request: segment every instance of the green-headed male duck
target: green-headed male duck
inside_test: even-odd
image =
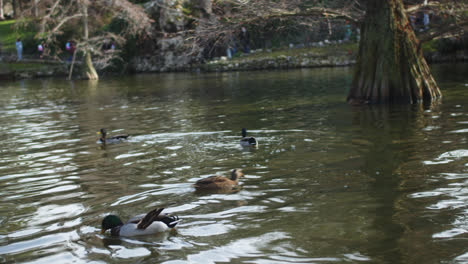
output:
[[[130,136],[128,135],[120,135],[109,137],[107,137],[107,132],[105,128],[101,128],[100,130],[101,131],[97,133],[101,135],[101,136],[99,139],[100,142],[104,144],[108,144],[117,143],[128,138]]]
[[[241,169],[235,169],[231,172],[231,176],[232,177],[228,178],[224,176],[217,176],[217,175],[198,180],[194,185],[194,187],[198,190],[231,190],[236,187],[238,186],[238,179],[244,175]]]
[[[245,128],[242,128],[242,139],[240,140],[240,144],[243,146],[250,146],[254,147],[258,146],[258,144],[257,140],[253,137],[247,137],[247,132]]]
[[[102,221],[102,227],[101,234],[104,234],[106,230],[111,230],[110,232],[112,236],[127,236],[150,235],[162,232],[175,227],[180,220],[177,216],[172,216],[168,214],[161,214],[164,208],[157,208],[145,214],[143,214],[136,216],[132,217],[128,222],[124,224],[118,216],[114,215],[109,215],[105,217]]]

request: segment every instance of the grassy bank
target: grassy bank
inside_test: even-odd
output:
[[[52,65],[38,62],[10,62],[8,63],[1,63],[0,66],[0,72],[12,72],[39,71],[46,71],[46,70],[51,68],[51,66]]]
[[[242,52],[238,51],[236,55],[232,60],[234,62],[240,62],[245,60],[254,59],[270,58],[275,59],[281,56],[287,56],[291,57],[300,56],[304,55],[306,53],[313,54],[320,57],[322,56],[345,55],[349,53],[356,53],[359,46],[355,43],[343,43],[345,44],[322,46],[324,47],[314,47],[292,48],[288,48],[269,50],[263,50],[259,52],[252,53],[247,56],[239,56]]]
[[[37,43],[38,41],[34,38],[37,32],[33,29],[34,25],[35,24],[31,23],[27,26],[24,22],[16,31],[16,20],[7,20],[5,21],[0,21],[0,52],[4,54],[12,53],[16,53],[16,49],[15,44],[17,38],[21,38],[23,44],[23,48],[24,54],[34,54],[36,51]]]
[[[13,29],[14,23],[15,25],[15,20],[8,20],[6,21],[0,21],[0,52],[5,53],[11,53],[15,52],[15,43],[16,39],[18,36]]]
[[[243,54],[239,52],[230,60],[225,57],[220,58],[216,58],[196,67],[201,70],[206,71],[244,71],[255,70],[278,69],[308,68],[313,67],[331,67],[348,66],[354,64],[357,53],[358,47],[357,43],[330,43],[326,45],[296,48],[288,48],[273,50],[258,50],[249,54]]]
[[[68,65],[64,64],[52,63],[37,62],[27,61],[22,61],[20,62],[16,62],[0,63],[0,80],[19,79],[28,79],[46,77],[50,77],[67,76],[68,72]]]
[[[35,32],[27,28],[21,28],[21,30],[16,31],[15,27],[16,20],[8,20],[6,21],[0,21],[0,52],[3,57],[0,66],[0,75],[1,79],[29,78],[52,75],[59,72],[63,74],[64,70],[64,66],[58,64],[46,62],[36,61],[33,59],[28,59],[28,57],[34,57],[34,53],[36,48],[36,42],[34,38]],[[15,62],[16,56],[16,48],[15,43],[17,38],[21,38],[24,46],[23,50],[25,59],[20,62]]]

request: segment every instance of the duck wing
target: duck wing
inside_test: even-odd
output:
[[[241,144],[246,145],[257,145],[257,142],[255,138],[253,137],[245,137],[240,140]]]
[[[130,223],[136,224],[140,222],[146,215],[147,214],[140,214],[132,217],[126,222],[127,224]]]
[[[244,137],[239,141],[244,142],[249,142],[250,138],[251,137]]]
[[[118,136],[114,136],[107,138],[110,139],[118,140],[122,139],[126,139],[130,136],[128,135],[116,135]]]
[[[138,222],[137,227],[139,229],[145,229],[158,219],[159,214],[165,209],[163,208],[157,208],[149,212]]]
[[[222,176],[211,176],[206,178],[198,180],[195,184],[196,185],[202,185],[216,183],[220,183],[228,181],[228,179],[226,177]]]

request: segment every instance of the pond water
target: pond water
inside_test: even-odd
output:
[[[280,71],[194,74],[185,73],[142,75],[104,79],[98,82],[78,81],[70,82],[54,79],[19,81],[0,84],[0,263],[7,263],[311,263],[468,263],[468,64],[445,64],[431,66],[444,95],[443,101],[431,105],[354,107],[345,103],[346,92],[351,80],[352,68],[333,68]],[[175,231],[153,236],[118,238],[100,234],[100,222],[105,215],[113,213],[125,220],[134,215],[147,212],[156,207],[164,207],[166,212],[178,215],[182,220]],[[197,179],[216,174],[228,175],[233,168],[242,168],[246,176],[240,180],[241,190],[234,193],[196,193],[192,185]],[[110,135],[125,133],[132,135],[127,142],[103,146],[97,143],[99,128],[106,128]],[[242,127],[259,141],[259,148],[244,148],[239,145]]]

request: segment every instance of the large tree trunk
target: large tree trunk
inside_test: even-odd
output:
[[[22,0],[17,0],[19,10],[19,14],[22,14],[24,9],[23,7],[23,3]]]
[[[38,5],[38,0],[33,0],[33,16],[37,18],[38,16],[38,10],[37,3]]]
[[[0,0],[0,20],[4,20],[5,19],[4,16],[3,4],[3,0]]]
[[[198,6],[207,16],[211,16],[212,12],[212,4],[211,0],[198,0],[196,1]]]
[[[89,80],[98,80],[99,78],[99,77],[92,63],[91,54],[88,52],[86,52],[85,59],[84,68],[86,75]]]
[[[355,104],[368,103],[414,103],[424,101],[430,101],[442,95],[423,56],[420,45],[409,23],[401,0],[367,0],[367,9],[365,19],[362,24],[360,44],[356,67],[351,88],[347,97],[348,102]]]
[[[85,54],[84,69],[87,77],[91,80],[96,80],[100,79],[92,63],[91,55],[90,50],[86,47],[88,47],[87,42],[89,38],[88,19],[88,7],[86,3],[82,3],[83,13],[83,24],[84,32],[85,50]]]
[[[19,16],[18,6],[16,0],[12,0],[11,3],[12,1],[13,16],[14,18],[18,18]]]

